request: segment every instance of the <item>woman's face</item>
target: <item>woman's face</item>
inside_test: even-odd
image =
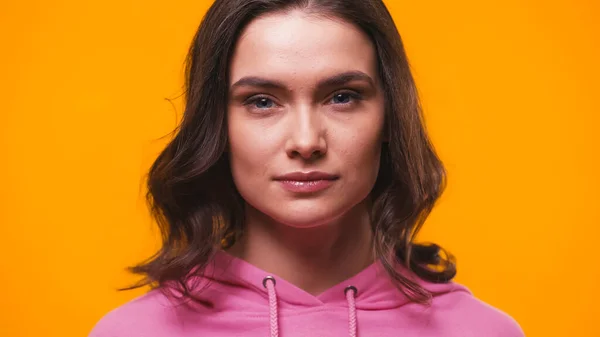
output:
[[[375,183],[379,167],[384,119],[384,98],[377,75],[376,54],[372,43],[364,33],[349,23],[314,17],[298,12],[266,15],[251,22],[239,38],[230,66],[228,114],[229,152],[232,173],[236,187],[249,206],[283,224],[296,227],[309,227],[318,226],[338,219],[367,197]]]

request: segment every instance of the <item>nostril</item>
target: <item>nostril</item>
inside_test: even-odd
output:
[[[312,151],[301,151],[295,150],[293,151],[292,151],[290,156],[293,157],[300,157],[306,160],[316,160],[324,156],[325,152],[325,151],[318,150]]]
[[[309,159],[313,160],[316,159],[317,159],[323,156],[325,154],[321,151],[315,151],[313,152],[312,152]]]

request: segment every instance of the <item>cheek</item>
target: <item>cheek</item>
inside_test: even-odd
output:
[[[351,135],[337,141],[340,146],[340,160],[346,163],[347,167],[353,175],[357,175],[355,178],[363,177],[359,180],[364,180],[364,177],[369,177],[378,172],[381,149],[383,139],[380,128],[375,127],[371,128],[363,128]]]
[[[379,142],[357,143],[354,148],[350,149],[345,153],[345,158],[342,159],[346,162],[347,167],[350,171],[351,178],[356,182],[360,181],[369,184],[374,181],[379,170],[379,166],[381,149],[381,145]]]
[[[274,140],[260,130],[262,128],[252,128],[248,127],[247,121],[230,120],[229,131],[229,157],[232,174],[236,184],[240,190],[255,183],[259,182],[262,177],[266,175],[268,162],[271,157],[274,146]]]

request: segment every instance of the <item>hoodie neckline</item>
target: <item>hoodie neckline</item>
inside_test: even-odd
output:
[[[355,287],[358,291],[356,295],[356,309],[382,309],[400,306],[410,301],[395,285],[384,268],[379,261],[374,262],[353,276],[331,287],[318,295],[311,294],[273,273],[269,273],[244,260],[234,256],[223,250],[219,250],[215,254],[214,258],[203,274],[217,282],[232,283],[251,289],[267,298],[267,290],[263,285],[264,277],[271,276],[275,278],[278,297],[281,302],[288,305],[305,307],[330,306],[347,306],[345,290],[349,285]]]

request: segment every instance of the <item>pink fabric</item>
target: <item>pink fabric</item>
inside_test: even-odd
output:
[[[356,306],[355,301],[356,291],[353,286],[348,286],[345,291],[348,304],[349,320],[349,337],[356,337],[357,335],[356,311]]]
[[[121,306],[104,316],[95,326],[89,337],[229,337],[234,336],[257,337],[275,336],[290,337],[340,337],[354,334],[360,337],[520,337],[525,336],[518,324],[509,316],[477,299],[464,287],[455,283],[434,284],[418,280],[420,284],[433,294],[431,305],[427,306],[412,302],[397,289],[379,263],[375,263],[351,278],[329,289],[315,297],[274,274],[274,281],[263,281],[270,274],[244,261],[231,256],[220,251],[202,276],[190,281],[203,303],[180,304],[172,301],[159,290],[154,290]],[[358,291],[345,291],[349,285],[355,287]],[[401,274],[411,275],[406,269],[400,269]]]
[[[279,335],[278,317],[277,300],[275,289],[275,282],[273,277],[269,276],[263,280],[264,285],[268,291],[269,302],[270,324],[270,337],[278,337]]]

